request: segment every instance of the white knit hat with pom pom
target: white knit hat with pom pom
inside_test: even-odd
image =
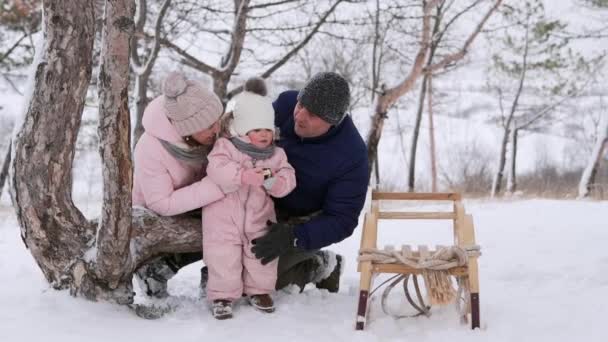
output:
[[[260,78],[249,78],[245,85],[245,91],[235,97],[232,110],[234,118],[231,128],[232,132],[240,136],[246,135],[249,131],[257,129],[268,129],[275,132],[274,115],[274,109],[272,105],[272,101],[266,96],[267,92],[266,86],[264,80]]]
[[[180,136],[188,136],[206,129],[213,125],[220,117],[223,111],[223,107],[219,98],[210,90],[199,82],[186,79],[184,75],[178,72],[171,72],[165,79],[162,86],[162,90],[164,97],[164,106],[166,110],[166,115]]]

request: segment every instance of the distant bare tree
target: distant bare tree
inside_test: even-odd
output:
[[[502,2],[502,0],[496,0],[479,21],[462,45],[457,51],[447,54],[443,58],[437,62],[429,65],[426,64],[432,43],[431,28],[432,13],[443,1],[440,0],[422,1],[422,10],[420,34],[421,38],[417,53],[412,66],[406,77],[395,87],[384,89],[377,99],[372,120],[372,127],[369,133],[367,141],[368,145],[368,157],[370,165],[369,169],[372,170],[377,158],[377,154],[378,144],[380,140],[385,119],[389,108],[402,96],[411,91],[419,77],[426,73],[434,72],[440,70],[457,62],[463,58],[473,42],[487,21]]]
[[[589,75],[590,64],[579,55],[572,52],[568,45],[568,39],[562,38],[557,34],[565,29],[565,24],[557,20],[550,19],[545,16],[543,3],[538,0],[522,0],[511,6],[507,7],[501,12],[506,22],[511,23],[498,31],[501,37],[494,37],[495,41],[502,43],[493,57],[493,66],[497,72],[489,73],[491,87],[496,91],[501,112],[499,120],[503,132],[498,155],[498,162],[491,189],[491,196],[500,195],[502,190],[506,164],[508,160],[512,163],[507,171],[507,192],[515,192],[517,183],[515,175],[517,155],[517,141],[520,133],[524,130],[541,130],[556,112],[557,108],[580,91],[578,83]],[[534,105],[526,105],[525,100],[536,99]],[[531,86],[538,80],[543,80],[539,86]],[[511,146],[511,157],[507,156],[508,146]],[[503,102],[508,100],[510,104],[506,109]]]
[[[429,130],[431,146],[431,171],[432,191],[437,191],[437,180],[434,145],[434,124],[432,118],[432,84],[431,79],[435,71],[425,72],[422,78],[413,133],[411,137],[409,170],[408,175],[408,191],[413,192],[415,188],[415,177],[417,149],[422,118],[425,106],[425,100],[428,100],[429,120]],[[456,1],[442,1],[437,5],[433,19],[433,26],[431,34],[431,40],[425,68],[429,68],[434,62],[435,58],[441,58],[449,48],[444,41],[451,33],[453,24],[462,16],[475,9],[482,2],[479,0],[474,1],[461,8],[454,8]],[[450,17],[447,15],[451,12],[455,13]],[[454,65],[450,65],[450,70],[453,69]],[[444,74],[446,70],[442,70]]]

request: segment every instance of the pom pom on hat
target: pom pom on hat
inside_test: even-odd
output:
[[[267,90],[265,80],[259,77],[250,77],[246,82],[244,86],[244,90],[248,92],[251,92],[261,96],[267,96],[268,91]]]
[[[162,91],[165,96],[169,97],[174,98],[182,94],[186,91],[187,85],[187,81],[183,74],[174,71],[169,74],[165,79],[162,86]]]
[[[220,100],[215,93],[200,83],[195,81],[189,80],[182,74],[177,72],[171,72],[163,82],[164,107],[166,111],[166,115],[179,135],[183,137],[194,134],[209,128],[219,119],[223,111],[223,106]]]

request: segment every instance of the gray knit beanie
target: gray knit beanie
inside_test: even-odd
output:
[[[162,90],[164,97],[164,106],[166,110],[166,114],[179,135],[183,137],[188,136],[206,129],[213,125],[220,117],[223,111],[223,107],[219,98],[210,90],[199,82],[186,79],[184,75],[178,72],[171,72],[164,81],[162,86]]]
[[[341,122],[345,115],[349,105],[350,99],[350,92],[348,83],[343,77],[336,73],[330,72],[321,72],[313,76],[300,91],[297,98],[301,105],[330,124],[335,125]]]

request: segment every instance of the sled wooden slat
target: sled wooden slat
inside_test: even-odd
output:
[[[372,270],[375,273],[390,273],[413,274],[422,274],[422,270],[416,269],[405,265],[395,264],[385,264],[373,263]],[[449,269],[448,272],[452,275],[456,276],[460,276],[467,275],[468,271],[467,267],[463,266]]]
[[[392,212],[380,211],[378,219],[393,219],[416,220],[441,219],[453,220],[455,217],[454,213],[450,212]]]
[[[372,200],[414,200],[449,201],[461,201],[461,194],[457,193],[420,193],[398,192],[375,192],[375,190],[372,194]]]
[[[371,210],[365,216],[361,239],[361,249],[377,249],[378,220],[405,220],[404,224],[415,224],[411,220],[452,220],[454,245],[462,248],[476,245],[472,215],[466,213],[459,193],[401,193],[379,192],[373,191],[372,196]],[[367,322],[367,317],[369,309],[370,293],[375,276],[382,273],[413,275],[422,274],[422,270],[399,263],[384,263],[368,261],[359,261],[357,270],[361,273],[359,301],[355,326],[357,330],[363,330]],[[470,257],[466,266],[453,267],[447,270],[450,275],[467,278],[469,284],[471,308],[471,329],[480,328],[479,297],[479,285],[477,257]],[[380,200],[418,201],[422,200],[435,201],[452,201],[452,211],[432,212],[380,211]],[[400,249],[404,255],[419,258],[429,258],[442,246],[438,245],[434,251],[425,246],[417,246],[418,250],[413,250],[410,245],[402,245]],[[395,249],[392,245],[383,249],[386,251],[394,251]]]

